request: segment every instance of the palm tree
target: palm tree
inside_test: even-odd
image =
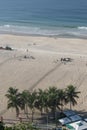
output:
[[[10,108],[15,108],[17,117],[18,117],[19,113],[20,101],[20,92],[19,94],[18,89],[12,87],[11,86],[8,90],[6,95],[4,95],[8,98],[8,102],[7,106],[8,110]]]
[[[45,96],[46,96],[44,91],[41,89],[40,88],[37,94],[39,94],[37,96],[37,100],[35,106],[37,108],[40,110],[42,116],[43,110],[45,107]]]
[[[28,105],[32,112],[32,121],[33,123],[33,119],[35,108],[35,106],[37,98],[37,93],[38,92],[34,91],[30,93],[29,94],[28,101]]]
[[[61,111],[63,111],[63,107],[66,102],[65,93],[66,92],[62,89],[58,89],[58,100],[61,106]]]
[[[77,91],[76,92],[76,87],[72,86],[74,85],[71,85],[67,86],[67,87],[65,91],[66,91],[66,99],[67,103],[70,103],[70,109],[72,109],[72,104],[73,106],[77,104],[77,103],[76,99],[80,97],[77,95],[81,92]]]
[[[21,92],[23,93],[20,94],[20,100],[21,104],[20,102],[20,107],[23,111],[24,109],[24,112],[26,115],[28,119],[28,99],[30,94],[28,90],[25,90]]]
[[[46,89],[43,93],[43,105],[44,103],[43,107],[45,112],[48,113],[48,109],[49,107],[48,102],[49,96],[47,91]]]
[[[49,107],[53,113],[55,111],[55,107],[57,106],[55,106],[56,104],[55,100],[56,102],[56,88],[54,87],[49,87],[48,92],[47,90],[48,94],[48,103]]]
[[[55,115],[56,109],[56,108],[60,109],[59,104],[60,106],[59,99],[58,92],[57,88],[53,86],[54,87],[49,87],[48,92],[48,96],[49,96],[48,101],[49,109],[50,107],[52,111]]]

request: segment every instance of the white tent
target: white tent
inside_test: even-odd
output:
[[[73,123],[69,123],[71,124],[65,125],[69,128],[67,129],[74,130],[87,130],[87,123],[84,121],[81,120]]]

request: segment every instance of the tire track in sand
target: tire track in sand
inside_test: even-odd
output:
[[[60,67],[62,63],[61,63],[57,65],[45,74],[35,83],[28,89],[32,91],[42,80],[43,80],[49,75],[53,72],[58,68]]]
[[[15,56],[17,57],[12,57],[7,59],[0,63],[0,66],[4,65],[5,63],[11,60],[13,60],[19,58],[21,56]]]
[[[75,85],[78,87],[76,88],[80,88],[80,87],[83,83],[85,80],[87,76],[87,74],[84,74],[84,71],[79,77],[76,82]]]

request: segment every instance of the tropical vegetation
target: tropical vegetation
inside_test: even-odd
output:
[[[8,127],[10,126],[5,126],[3,125],[2,129],[1,128],[0,126],[0,130],[36,130],[40,130],[32,125],[33,124],[27,123],[18,123],[20,124],[15,124],[15,125]]]
[[[33,123],[34,114],[36,109],[40,111],[41,115],[44,113],[48,114],[48,112],[52,112],[55,118],[55,116],[57,111],[63,111],[64,107],[66,104],[70,104],[70,108],[71,110],[73,105],[74,107],[77,103],[77,99],[79,98],[78,94],[80,93],[75,86],[71,85],[68,86],[64,89],[58,89],[54,86],[52,86],[45,90],[39,89],[36,91],[35,89],[34,91],[24,90],[22,92],[18,92],[20,91],[14,87],[10,87],[8,90],[6,95],[5,95],[7,98],[8,99],[7,106],[8,109],[13,108],[15,109],[17,117],[18,116],[19,116],[20,111],[23,110],[27,117],[28,119],[28,113],[31,112],[31,120]]]

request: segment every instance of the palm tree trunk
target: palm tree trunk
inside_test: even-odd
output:
[[[62,99],[60,103],[61,105],[61,112],[63,112],[63,103]]]
[[[41,107],[41,114],[41,116],[43,112],[42,111],[43,111]]]
[[[70,101],[70,110],[72,110],[72,103]]]
[[[34,110],[32,108],[32,121],[33,123],[34,115]]]
[[[45,112],[48,113],[49,109],[48,111],[48,107],[45,107]]]
[[[19,114],[19,109],[20,108],[16,107],[16,115],[18,118]]]
[[[28,106],[26,104],[25,108],[25,112],[27,119],[29,119],[28,112]]]

